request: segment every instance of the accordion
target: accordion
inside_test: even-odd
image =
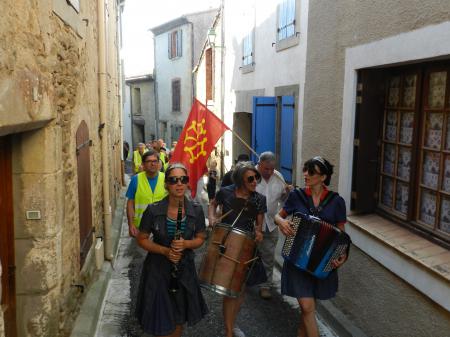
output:
[[[295,234],[286,238],[282,250],[282,257],[290,262],[300,269],[305,271],[320,279],[326,278],[333,269],[331,262],[339,257],[344,253],[348,254],[351,241],[349,235],[336,227],[323,221],[319,218],[299,213],[294,213],[292,220],[293,224],[291,227]]]

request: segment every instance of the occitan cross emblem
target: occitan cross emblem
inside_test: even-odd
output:
[[[189,161],[192,165],[201,155],[206,156],[207,152],[203,149],[207,141],[207,137],[206,136],[207,132],[204,127],[205,120],[204,117],[200,123],[195,120],[191,122],[191,124],[186,131],[186,135],[183,144],[190,143],[184,146],[184,151],[189,153],[190,157]],[[191,146],[187,145],[191,144]]]

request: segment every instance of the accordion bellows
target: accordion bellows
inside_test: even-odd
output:
[[[282,250],[282,256],[298,268],[307,272],[320,279],[326,278],[333,269],[331,263],[334,259],[338,259],[343,253],[348,253],[351,241],[349,235],[338,228],[315,217],[300,213],[294,213],[292,220],[293,224],[291,226],[295,234],[286,238]]]

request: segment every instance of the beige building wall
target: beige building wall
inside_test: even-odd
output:
[[[14,224],[15,238],[17,320],[18,336],[61,336],[70,331],[71,321],[82,296],[81,288],[89,286],[93,268],[89,256],[80,272],[80,262],[77,169],[76,145],[75,134],[82,120],[87,123],[91,141],[90,158],[92,208],[92,222],[96,236],[103,236],[103,212],[102,181],[107,178],[110,182],[110,195],[112,211],[121,185],[120,155],[122,147],[120,139],[120,100],[117,52],[116,1],[110,0],[105,1],[106,10],[107,104],[107,116],[108,134],[104,134],[100,121],[99,106],[97,1],[80,0],[79,13],[64,0],[25,1],[19,0],[14,2],[2,1],[0,7],[2,17],[0,27],[0,136],[10,135],[12,139]],[[102,166],[101,145],[102,137],[106,137],[108,144],[108,177],[102,177]],[[25,213],[30,210],[40,211],[40,219],[28,220]]]
[[[391,1],[387,0],[373,1],[368,0],[358,1],[345,0],[337,2],[310,1],[309,8],[308,40],[305,91],[302,149],[301,158],[307,159],[319,153],[335,164],[339,164],[341,144],[342,111],[343,103],[345,56],[346,48],[368,43],[427,26],[450,20],[450,3],[446,0],[439,0],[427,1],[413,0]],[[339,165],[336,166],[332,188],[336,188],[339,174]]]

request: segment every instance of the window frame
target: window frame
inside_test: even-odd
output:
[[[276,18],[276,27],[275,31],[276,37],[276,51],[278,52],[289,48],[299,44],[300,26],[300,0],[283,0],[277,5]],[[284,19],[281,16],[283,11],[287,8],[289,3],[294,5],[292,18],[289,23],[285,22],[284,25],[281,21]],[[291,35],[284,37],[280,38],[280,30],[285,29],[292,25],[293,31]]]
[[[168,34],[168,58],[172,60],[177,59],[182,57],[182,50],[183,30],[181,29],[175,29],[177,30],[170,31]]]
[[[171,82],[171,90],[172,112],[181,112],[181,79],[179,78],[173,78]],[[178,98],[176,95],[175,89],[179,90],[178,91]],[[178,85],[175,84],[178,83]]]

